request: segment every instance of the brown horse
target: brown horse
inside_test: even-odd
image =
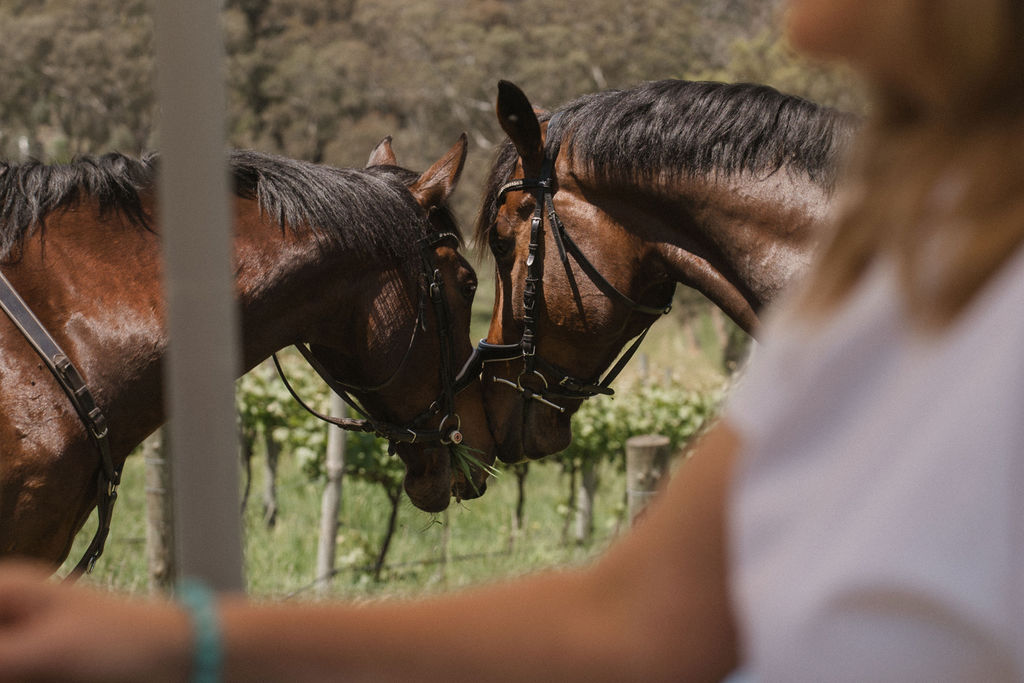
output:
[[[471,353],[468,330],[476,274],[457,250],[462,242],[447,203],[466,160],[465,135],[422,176],[397,167],[388,139],[376,147],[366,169],[338,169],[252,152],[234,152],[229,160],[234,180],[234,273],[243,329],[242,372],[287,345],[300,345],[331,383],[358,399],[370,417],[369,429],[387,435],[407,467],[406,488],[415,505],[433,512],[447,507],[451,494],[469,498],[482,491],[486,472],[477,472],[472,483],[452,473],[449,446],[457,426],[484,463],[493,462],[492,442],[481,405],[479,386],[453,387],[454,371]],[[155,218],[155,156],[138,160],[113,154],[62,165],[0,165],[0,271],[81,374],[107,424],[105,442],[116,473],[130,451],[163,422],[161,362],[167,347],[158,224]],[[100,499],[95,482],[104,470],[96,443],[59,384],[8,315],[0,318],[0,555],[27,555],[59,564],[67,556],[74,537]],[[410,443],[413,433],[440,436]]]
[[[496,261],[496,296],[490,331],[473,358],[484,367],[485,399],[501,460],[539,457],[562,450],[571,440],[569,417],[586,397],[611,391],[608,385],[622,365],[618,363],[601,378],[630,339],[638,339],[670,304],[675,282],[698,289],[749,333],[756,330],[759,310],[807,265],[815,225],[828,210],[838,160],[857,124],[851,117],[759,85],[664,81],[584,96],[550,115],[538,116],[526,96],[512,83],[500,82],[496,113],[508,138],[492,167],[476,229],[477,241],[488,243]]]

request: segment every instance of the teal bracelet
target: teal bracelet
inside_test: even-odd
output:
[[[178,600],[187,611],[193,628],[194,642],[193,683],[219,683],[223,658],[222,638],[216,606],[216,595],[207,585],[198,580],[186,578],[178,583],[175,593]]]

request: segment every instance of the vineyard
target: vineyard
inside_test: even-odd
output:
[[[573,565],[590,559],[627,526],[624,447],[627,439],[635,434],[658,433],[668,436],[677,454],[713,413],[721,394],[720,387],[696,391],[683,382],[666,377],[642,379],[634,371],[614,396],[589,400],[574,418],[574,441],[569,450],[540,462],[500,468],[483,498],[454,504],[447,512],[433,515],[415,509],[402,494],[403,465],[387,453],[386,442],[367,435],[348,434],[335,574],[325,595],[341,597],[406,594],[455,587],[552,566]],[[238,381],[237,401],[246,475],[242,476],[247,495],[242,516],[248,589],[251,595],[276,598],[325,596],[314,585],[321,494],[325,483],[324,454],[328,430],[290,398],[271,364],[264,363]],[[150,591],[147,558],[145,459],[160,448],[153,439],[128,460],[108,549],[87,582],[123,592]],[[328,409],[328,394],[296,355],[284,353],[283,364],[297,390],[322,412]],[[75,558],[89,538],[83,531],[71,555]],[[277,456],[273,471],[267,453]],[[274,496],[268,499],[272,476]]]

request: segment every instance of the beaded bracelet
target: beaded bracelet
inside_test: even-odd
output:
[[[194,633],[193,683],[219,683],[223,657],[221,632],[216,607],[216,597],[213,591],[205,584],[198,580],[186,578],[178,583],[175,593],[178,600],[188,612]]]

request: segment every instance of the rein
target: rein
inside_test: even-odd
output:
[[[83,377],[65,353],[32,312],[4,275],[0,271],[0,306],[30,344],[56,379],[77,413],[99,454],[100,465],[97,477],[98,501],[97,505],[98,525],[94,535],[85,553],[67,578],[72,581],[85,572],[90,572],[103,551],[110,528],[113,510],[121,477],[121,469],[114,466],[110,449],[106,417],[97,405]]]
[[[648,306],[637,302],[618,289],[599,272],[568,233],[555,208],[553,197],[555,190],[554,169],[561,141],[551,142],[559,114],[555,113],[549,120],[547,132],[548,143],[538,178],[515,179],[507,182],[497,190],[497,201],[502,202],[507,193],[516,191],[531,192],[535,198],[535,209],[531,221],[530,238],[526,263],[527,271],[523,297],[524,315],[522,336],[519,342],[508,344],[494,344],[482,339],[459,374],[459,378],[480,373],[485,363],[524,359],[524,368],[515,381],[493,376],[493,381],[508,385],[523,394],[525,399],[533,399],[562,413],[567,409],[550,399],[584,400],[600,394],[609,395],[614,393],[610,385],[633,356],[657,318],[647,325],[604,376],[589,380],[576,378],[561,368],[537,355],[537,321],[534,313],[537,296],[537,285],[543,281],[543,260],[536,255],[543,236],[545,210],[563,268],[570,274],[569,255],[599,289],[628,307],[630,311],[659,317],[671,310],[671,296],[668,304],[658,307]],[[561,377],[553,385],[548,382],[547,375]]]
[[[370,386],[360,386],[340,381],[320,362],[305,343],[294,346],[326,385],[362,417],[357,419],[328,416],[317,411],[301,398],[287,379],[276,353],[272,355],[275,366],[288,391],[301,406],[315,417],[345,430],[372,433],[390,441],[392,453],[396,442],[412,443],[437,442],[443,445],[462,443],[461,421],[455,410],[455,395],[473,380],[462,375],[457,378],[454,372],[455,345],[451,334],[451,314],[445,297],[443,280],[433,258],[433,250],[446,239],[458,240],[452,232],[437,232],[421,240],[421,282],[418,311],[406,350],[401,360],[389,378],[378,384]],[[378,391],[390,385],[405,367],[415,345],[419,331],[426,329],[425,310],[428,297],[433,307],[437,323],[440,352],[440,371],[441,389],[438,398],[405,425],[397,425],[373,418],[351,392],[366,393]],[[437,428],[429,429],[421,427],[426,421],[443,412],[443,416]]]

